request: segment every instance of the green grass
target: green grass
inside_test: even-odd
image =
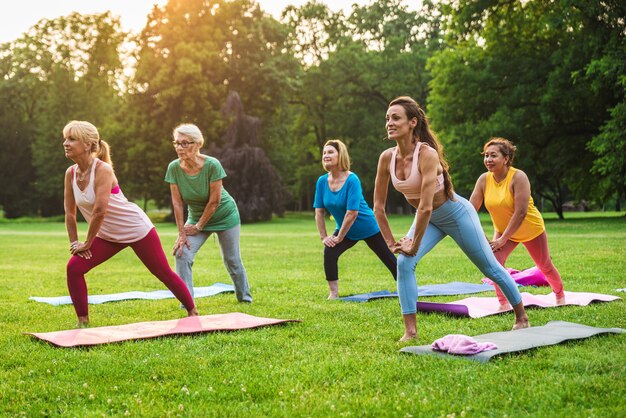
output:
[[[55,307],[27,300],[29,296],[66,296],[65,267],[68,256],[68,245],[63,223],[0,223],[0,290],[3,304],[0,313],[0,416],[286,416],[496,416],[623,416],[626,406],[625,335],[609,335],[499,357],[484,365],[460,359],[410,356],[398,352],[403,328],[397,299],[360,303],[326,302],[327,290],[322,267],[322,251],[312,214],[289,214],[286,218],[242,227],[242,254],[255,300],[251,305],[237,303],[232,293],[197,300],[201,314],[240,312],[267,317],[299,319],[303,322],[252,330],[155,339],[75,349],[58,348],[22,334],[70,329],[76,323],[72,306]],[[564,221],[546,219],[552,258],[562,274],[567,290],[616,294],[615,289],[626,287],[626,217],[602,217],[598,214],[577,214]],[[128,249],[87,275],[91,294],[163,289]],[[341,295],[395,288],[391,276],[362,242],[340,259]],[[183,317],[176,299],[157,301],[129,301],[89,306],[93,327]],[[443,283],[455,280],[479,283],[482,276],[448,237],[417,268],[418,283]],[[453,332],[472,335],[509,329],[514,320],[511,314],[471,320],[432,314],[417,314],[421,345]],[[583,306],[528,311],[533,325],[542,325],[553,319],[604,327],[626,327],[624,301]],[[229,281],[215,241],[211,238],[197,257],[195,269],[196,286]],[[175,240],[175,225],[161,224],[157,226],[167,252]],[[510,256],[510,267],[525,268],[533,263],[521,247]],[[398,235],[409,228],[411,217],[392,217],[391,226]],[[548,293],[547,288],[530,288],[530,293]],[[491,235],[491,225],[482,214],[484,228]],[[463,297],[441,297],[428,300],[449,301]]]

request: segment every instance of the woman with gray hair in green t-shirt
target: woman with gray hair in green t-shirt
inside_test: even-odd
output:
[[[222,186],[222,179],[227,176],[218,159],[199,153],[205,140],[199,128],[192,124],[181,124],[173,130],[173,145],[179,158],[170,163],[164,180],[169,183],[174,213],[178,230],[178,237],[173,249],[177,273],[184,280],[193,296],[192,268],[196,254],[212,233],[217,234],[225,266],[234,284],[237,298],[239,302],[252,302],[246,271],[241,260],[239,247],[240,235],[240,219],[238,209],[234,200]],[[184,219],[183,204],[187,204],[188,218]]]

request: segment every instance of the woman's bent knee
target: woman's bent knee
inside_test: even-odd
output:
[[[400,277],[405,273],[411,274],[415,271],[416,261],[414,257],[408,257],[402,254],[400,254],[397,260],[397,268]]]
[[[82,265],[82,259],[76,256],[72,256],[69,260],[66,267],[66,271],[68,278],[72,277],[81,276],[85,274],[89,269]]]

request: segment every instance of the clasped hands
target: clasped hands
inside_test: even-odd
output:
[[[183,228],[186,235],[192,236],[198,234],[200,231],[197,226],[196,224],[185,224]]]
[[[490,248],[491,248],[493,252],[496,252],[502,249],[502,247],[506,244],[506,240],[502,240],[501,238],[498,238],[492,241],[489,241]]]
[[[69,250],[72,255],[78,256],[82,258],[89,259],[91,258],[92,254],[90,250],[90,245],[84,242],[76,241],[70,243],[70,248]]]
[[[333,247],[343,241],[343,239],[338,237],[339,236],[331,235],[322,239],[322,243],[327,247]]]
[[[182,256],[183,248],[187,247],[188,251],[190,248],[190,244],[187,238],[188,235],[193,236],[199,232],[195,224],[185,224],[182,231],[180,232],[178,237],[174,245],[173,251],[173,255],[178,257]]]
[[[413,247],[413,239],[409,237],[404,237],[399,240],[389,247],[392,252],[396,254],[400,253],[407,256],[415,256],[418,251],[418,247]]]

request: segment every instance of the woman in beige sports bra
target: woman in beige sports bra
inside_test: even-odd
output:
[[[412,98],[404,96],[394,99],[389,105],[386,118],[386,126],[389,140],[395,140],[398,146],[385,150],[379,158],[374,195],[374,212],[384,238],[391,250],[398,255],[398,291],[405,328],[401,342],[417,338],[416,316],[418,291],[415,269],[420,259],[447,235],[451,236],[472,262],[479,268],[481,272],[499,285],[513,308],[515,315],[514,329],[527,328],[529,323],[517,286],[507,271],[498,263],[485,237],[476,211],[467,200],[454,193],[441,145],[429,126],[425,113]],[[405,237],[396,241],[390,228],[385,210],[389,179],[397,190],[404,194],[408,202],[417,210],[414,222]]]

